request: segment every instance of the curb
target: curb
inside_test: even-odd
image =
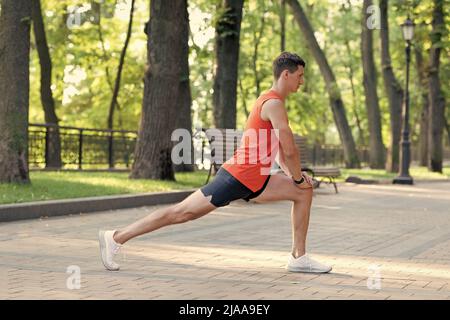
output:
[[[392,181],[394,180],[392,179],[371,179],[373,180],[365,179],[360,179],[360,181],[343,181],[340,183],[347,183],[352,185],[356,184],[356,185],[360,184],[369,185],[393,185]],[[413,176],[414,184],[421,183],[432,183],[437,182],[435,183],[446,182],[450,182],[450,179],[414,179],[414,177]]]
[[[27,219],[35,219],[43,217],[50,217],[75,214],[94,212],[129,208],[174,203],[181,201],[196,190],[190,190],[167,192],[163,192],[144,194],[122,195],[95,197],[60,200],[29,202],[21,204],[16,204],[0,205],[0,222],[8,222]]]

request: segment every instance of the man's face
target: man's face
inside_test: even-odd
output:
[[[286,69],[287,73],[286,79],[285,77],[290,92],[294,93],[298,91],[299,87],[304,83],[304,67],[299,65],[297,71],[291,73],[287,70]]]

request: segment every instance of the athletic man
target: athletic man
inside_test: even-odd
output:
[[[119,270],[119,265],[114,261],[114,257],[124,243],[133,238],[168,225],[182,223],[202,217],[219,207],[227,206],[231,201],[241,199],[262,202],[288,200],[293,201],[291,212],[293,239],[292,249],[286,268],[292,272],[306,272],[325,273],[331,271],[332,267],[321,264],[307,256],[305,246],[313,192],[311,177],[301,170],[301,164],[298,149],[295,144],[284,103],[287,96],[298,91],[303,82],[305,63],[298,55],[283,51],[273,62],[274,81],[272,88],[257,99],[247,121],[241,144],[232,157],[221,166],[213,181],[192,194],[180,203],[160,209],[122,229],[99,232],[99,238],[102,262],[109,271]],[[284,173],[270,175],[270,169],[277,154],[278,163]],[[261,154],[263,146],[267,147],[266,152]],[[270,134],[258,134],[265,130]],[[272,141],[276,132],[276,144]]]

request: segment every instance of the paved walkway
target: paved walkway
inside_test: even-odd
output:
[[[238,201],[194,222],[169,227],[130,241],[119,259],[123,269],[118,272],[106,272],[99,259],[97,232],[98,228],[123,226],[153,211],[155,206],[120,211],[6,223],[0,224],[0,299],[249,299],[450,299],[450,182],[432,182],[413,186],[373,185],[342,185],[337,196],[330,186],[321,187],[315,194],[310,225],[308,249],[312,256],[325,263],[333,265],[333,273],[320,275],[287,273],[284,268],[291,246],[290,220],[290,203],[250,204]],[[79,270],[80,284],[76,281]]]

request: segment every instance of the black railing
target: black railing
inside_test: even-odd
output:
[[[96,169],[108,167],[108,169],[121,168],[130,168],[132,163],[137,134],[135,131],[119,130],[94,129],[63,126],[58,126],[61,149],[61,158],[63,167],[68,169],[73,168],[81,170],[86,167]],[[49,159],[49,137],[53,130],[57,126],[50,124],[29,124],[29,165],[33,168],[44,168]]]
[[[315,144],[313,145],[309,144],[306,149],[310,154],[308,158],[312,160],[311,161],[313,166],[331,166],[329,165],[338,166],[344,166],[345,161],[343,148],[339,145],[329,145]],[[369,160],[368,147],[358,147],[357,150],[358,158],[363,166],[368,164]]]
[[[59,132],[61,151],[62,169],[108,169],[130,170],[134,159],[134,153],[137,136],[137,131],[94,129],[63,126],[58,126]],[[57,126],[46,124],[29,124],[29,164],[31,168],[41,169],[45,168],[49,158],[49,136]],[[344,166],[344,156],[342,147],[338,145],[324,145],[316,144],[307,146],[306,150],[310,153],[307,158],[311,160],[313,166]],[[200,130],[194,134],[194,146],[199,149],[200,156],[196,163],[205,164],[205,160],[210,154],[210,147]],[[368,147],[357,148],[358,156],[363,166],[368,164],[369,160]],[[450,159],[450,152],[447,147],[444,159]],[[413,146],[413,161],[417,160],[417,155]],[[204,168],[203,164],[198,168]]]

